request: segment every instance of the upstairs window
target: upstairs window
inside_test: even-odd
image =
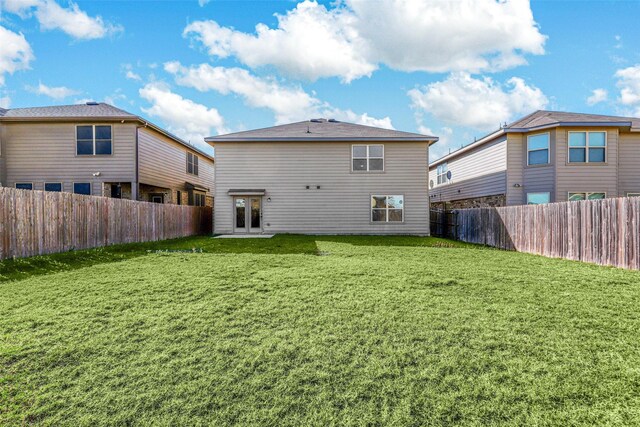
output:
[[[76,127],[76,154],[80,156],[99,155],[112,155],[112,127],[109,125],[82,125]]]
[[[437,183],[438,185],[447,183],[448,181],[448,165],[447,163],[443,163],[437,166]]]
[[[545,134],[531,135],[527,137],[527,147],[528,165],[540,165],[549,163],[549,133],[543,133]]]
[[[384,171],[384,145],[352,145],[352,172]]]
[[[32,190],[33,188],[33,184],[31,183],[16,183],[15,186],[16,189],[28,190]]]
[[[190,174],[194,175],[198,175],[199,171],[198,170],[198,156],[189,152],[187,154],[187,173]]]
[[[607,143],[606,132],[569,132],[568,144],[569,146],[569,163],[602,163],[606,162],[606,151]]]
[[[404,199],[403,195],[373,195],[371,198],[371,222],[402,222],[404,219]]]

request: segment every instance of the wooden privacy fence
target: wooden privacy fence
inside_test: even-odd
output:
[[[615,198],[599,200],[492,208],[480,208],[456,210],[454,217],[454,234],[458,240],[528,253],[632,269],[640,269],[640,197],[632,198]]]
[[[86,196],[67,193],[34,191],[0,187],[0,259],[38,255],[126,243],[155,241],[201,234],[210,234],[212,230],[212,208],[150,203],[101,197]]]

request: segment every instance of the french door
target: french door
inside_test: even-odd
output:
[[[234,200],[234,233],[258,233],[262,232],[262,213],[261,209],[262,199],[261,197],[236,197]]]

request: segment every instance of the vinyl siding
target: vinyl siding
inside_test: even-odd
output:
[[[187,181],[210,189],[212,195],[214,190],[214,165],[212,161],[180,144],[151,129],[139,128],[139,183],[148,185],[179,190],[184,190]],[[188,174],[186,170],[186,160],[187,152],[191,152],[199,157],[198,165],[199,175]]]
[[[6,139],[5,130],[5,126],[2,124],[0,124],[0,186],[6,185],[6,174],[5,157],[6,159],[5,152],[5,143]]]
[[[619,187],[620,195],[624,196],[628,193],[640,193],[640,133],[621,133],[619,136]]]
[[[76,156],[76,123],[30,123],[3,123],[3,151],[2,155],[6,162],[6,181],[2,185],[15,186],[15,182],[33,182],[35,190],[44,190],[44,182],[62,182],[64,191],[73,192],[73,182],[91,182],[93,195],[102,195],[102,182],[133,182],[135,178],[135,125],[115,123],[90,123],[92,124],[112,124],[112,156]],[[97,172],[101,172],[99,178],[92,175]]]
[[[611,129],[607,130],[607,151],[605,164],[580,164],[568,163],[568,150],[567,143],[569,131],[586,131],[582,128],[558,128],[556,132],[556,153],[557,168],[556,173],[556,196],[555,201],[567,201],[569,192],[605,192],[609,198],[619,196],[618,187],[618,129]],[[606,129],[589,128],[588,131],[606,131]]]
[[[216,164],[215,233],[232,233],[234,216],[233,197],[226,193],[231,189],[266,189],[266,194],[263,199],[263,228],[266,233],[350,234],[429,234],[428,170],[427,143],[385,142],[385,173],[351,173],[351,142],[310,142],[240,143],[217,143],[216,148]],[[370,195],[380,195],[404,195],[405,223],[370,223]]]
[[[525,157],[524,135],[520,134],[508,134],[507,147],[507,189],[506,202],[507,206],[514,205],[520,205],[524,203],[524,189],[523,185],[524,179],[524,171],[523,160]]]
[[[452,179],[446,184],[437,185],[437,166],[431,167],[429,173],[429,181],[433,181],[434,186],[431,190],[433,201],[448,201],[473,198],[506,193],[507,146],[505,138],[500,138],[461,155],[447,162],[447,166],[452,175]]]

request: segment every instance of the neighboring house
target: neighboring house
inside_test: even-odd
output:
[[[431,205],[453,208],[531,204],[640,195],[640,119],[620,117],[548,111],[537,111],[430,164]]]
[[[321,119],[314,120],[206,138],[216,151],[215,228],[217,234],[242,233],[374,234],[429,234],[428,166],[428,146],[438,138],[429,136]]]
[[[90,102],[78,105],[26,108],[0,109],[0,186],[49,191],[61,191],[163,203],[200,205],[213,204],[214,158],[142,118],[107,104]]]

